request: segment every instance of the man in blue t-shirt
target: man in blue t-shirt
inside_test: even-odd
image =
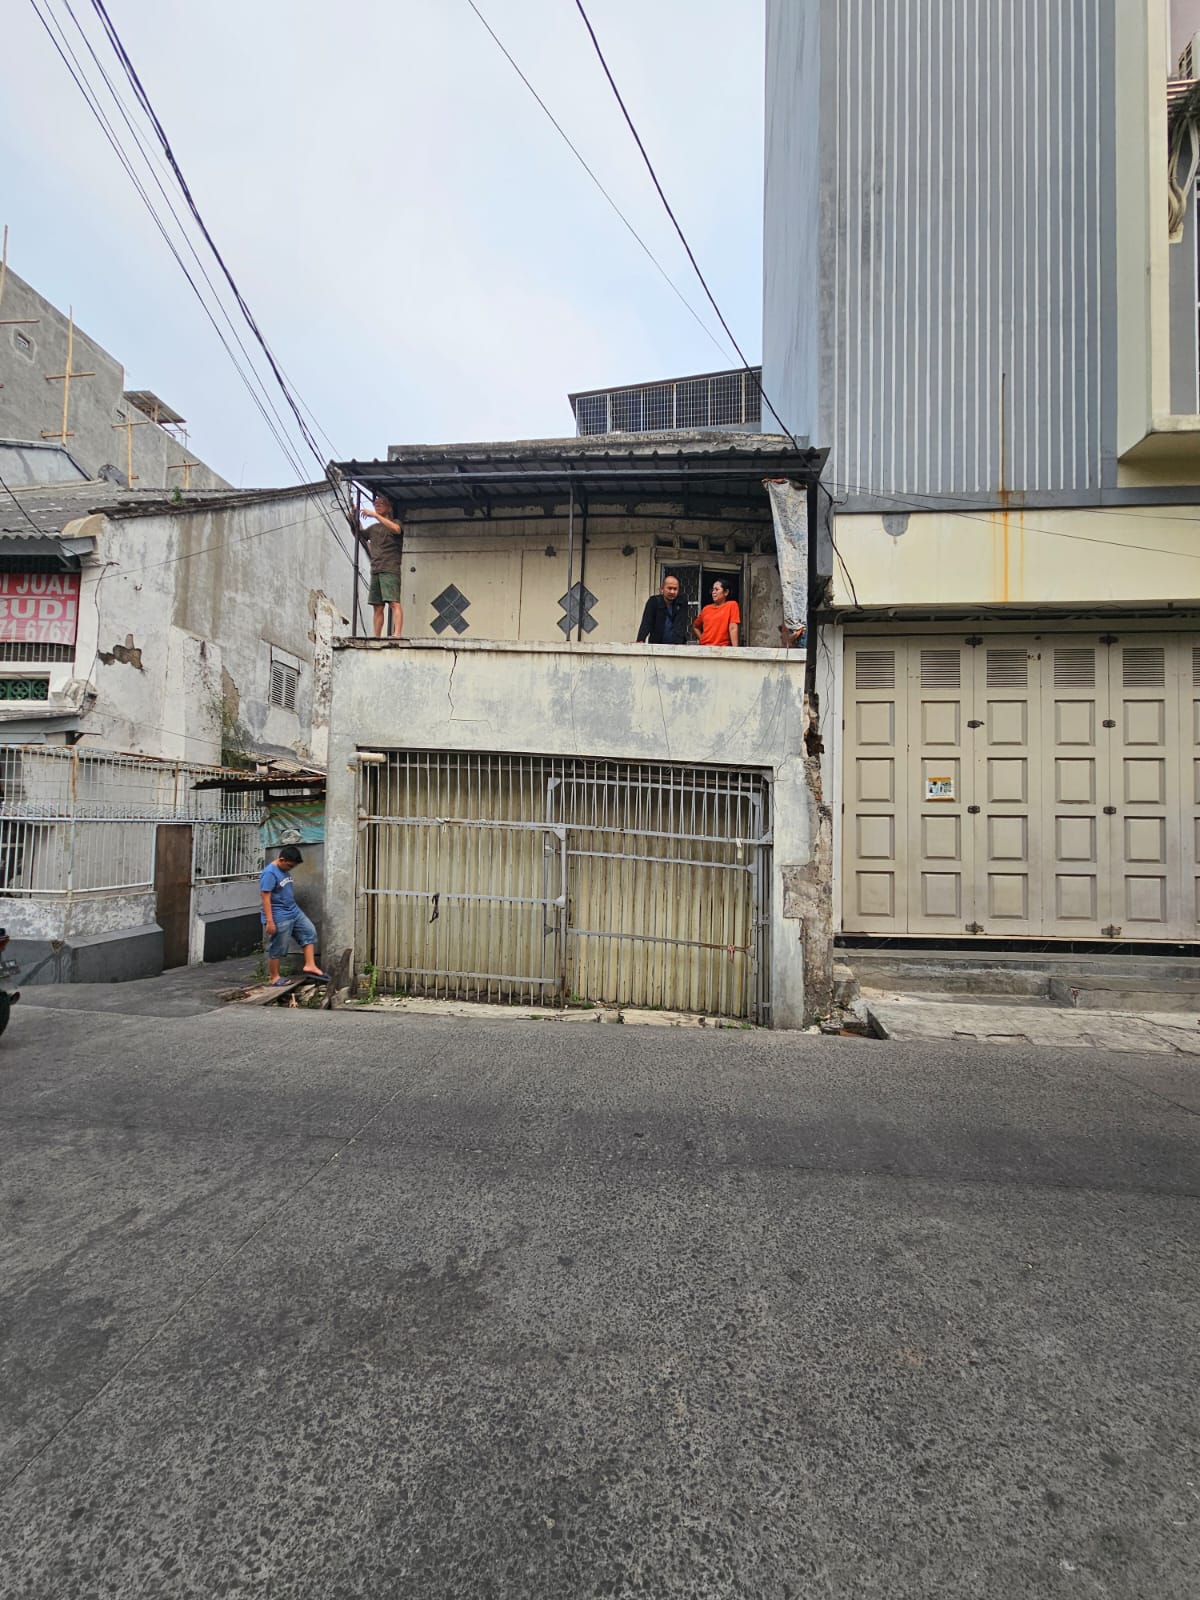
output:
[[[316,930],[310,919],[301,911],[294,897],[292,869],[302,861],[302,854],[294,845],[284,845],[275,860],[265,868],[260,878],[262,920],[267,938],[268,975],[271,984],[278,986],[290,981],[280,977],[280,959],[288,952],[293,937],[303,949],[303,971],[306,975],[329,981],[315,961]]]

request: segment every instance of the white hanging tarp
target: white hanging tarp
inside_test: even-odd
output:
[[[789,480],[764,480],[771,505],[783,604],[783,620],[789,632],[808,627],[808,507],[806,490]]]

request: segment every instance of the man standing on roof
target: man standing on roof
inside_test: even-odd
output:
[[[403,530],[389,496],[377,492],[373,502],[372,520],[366,529],[355,525],[356,536],[367,546],[370,557],[371,578],[368,599],[374,613],[374,637],[384,636],[385,611],[390,607],[391,617],[391,637],[400,638],[403,626],[403,607],[401,602],[403,563]]]

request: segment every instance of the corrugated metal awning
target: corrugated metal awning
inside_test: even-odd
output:
[[[769,515],[763,479],[788,479],[806,486],[818,482],[827,451],[793,446],[785,437],[770,435],[673,435],[603,436],[506,444],[398,447],[383,461],[349,461],[337,464],[344,477],[388,496],[399,510],[442,509],[485,515],[494,506],[565,506],[572,496],[629,505],[671,503],[698,514],[730,508]]]

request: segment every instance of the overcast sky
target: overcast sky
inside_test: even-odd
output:
[[[463,0],[106,0],[210,228],[280,360],[341,456],[377,457],[391,444],[552,436],[574,432],[566,392],[732,366],[695,323],[608,207]],[[73,304],[78,324],[124,363],[128,386],[150,388],[189,419],[193,448],[235,484],[295,481],[183,278],[25,0],[5,6],[5,85],[0,101],[0,223],[9,223],[9,265],[57,305]],[[678,217],[748,358],[760,358],[763,0],[590,0],[589,14]],[[481,9],[623,210],[698,310],[703,297],[652,189],[571,0],[479,0]],[[106,66],[116,70],[87,0],[70,0]],[[71,32],[65,0],[41,0]]]

